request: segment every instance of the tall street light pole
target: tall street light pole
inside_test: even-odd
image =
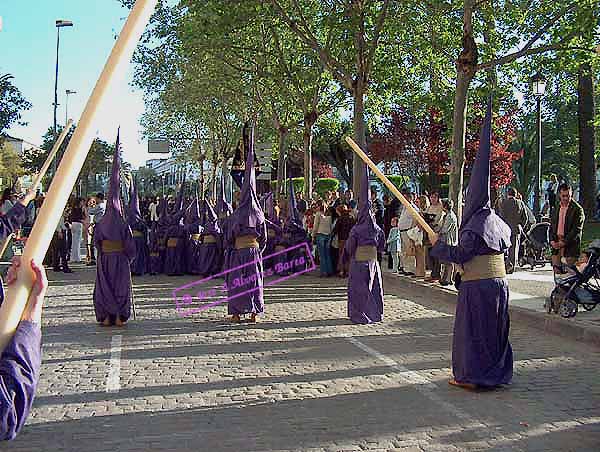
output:
[[[74,91],[67,89],[65,92],[66,96],[65,107],[65,126],[68,120],[68,105],[69,95],[74,94],[76,94],[76,91]]]
[[[538,72],[532,79],[532,87],[533,93],[536,99],[537,109],[536,134],[537,150],[537,177],[534,195],[534,213],[537,219],[540,220],[542,211],[541,207],[542,177],[542,132],[541,109],[541,101],[544,94],[545,93],[546,83],[545,79]]]
[[[56,20],[55,24],[57,29],[56,61],[55,70],[54,102],[54,110],[53,131],[53,135],[55,142],[58,136],[57,129],[57,118],[58,96],[58,84],[59,62],[59,55],[60,33],[60,29],[64,27],[73,27],[73,22],[66,20]],[[58,159],[55,159],[53,163],[53,169],[54,173],[56,172],[57,162]]]

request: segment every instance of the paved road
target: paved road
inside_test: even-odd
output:
[[[448,386],[452,318],[451,307],[433,299],[425,299],[414,286],[386,296],[385,321],[377,325],[357,326],[346,321],[345,284],[340,279],[322,279],[304,275],[266,290],[268,316],[256,325],[229,325],[224,322],[224,305],[187,318],[178,318],[170,290],[191,278],[145,277],[134,281],[139,320],[122,329],[95,326],[92,307],[93,269],[76,268],[77,272],[51,282],[44,322],[44,362],[38,393],[30,419],[16,442],[0,444],[0,450],[21,451],[297,451],[485,450],[502,451],[600,451],[600,350],[513,324],[511,335],[517,361],[514,383],[506,389],[489,392],[467,392]]]

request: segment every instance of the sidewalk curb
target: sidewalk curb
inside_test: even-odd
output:
[[[510,317],[512,321],[524,324],[551,334],[600,347],[600,327],[589,325],[583,325],[577,324],[570,320],[562,318],[555,314],[549,314],[533,311],[517,306],[509,306]],[[449,304],[456,305],[457,297],[456,292],[423,281],[382,272],[384,283],[384,288],[389,290],[397,296],[402,289],[402,285],[408,284],[417,287],[425,292],[426,296],[433,296],[442,297],[443,301]]]

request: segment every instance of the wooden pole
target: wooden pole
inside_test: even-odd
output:
[[[36,177],[33,183],[31,190],[35,190],[39,184],[41,184],[42,180],[50,166],[54,160],[62,144],[73,124],[73,120],[69,120],[59,136],[46,160],[43,165]]]
[[[42,262],[66,203],[86,158],[94,138],[97,119],[106,99],[110,96],[115,83],[124,73],[158,0],[137,0],[115,44],[81,116],[79,123],[70,141],[64,156],[61,161],[25,247],[22,258],[24,264],[20,266],[16,282],[9,287],[6,299],[0,308],[0,350],[4,350],[16,330],[33,284],[33,274],[28,263],[31,259]]]
[[[420,214],[404,196],[400,192],[397,188],[379,169],[374,163],[360,148],[351,137],[346,137],[346,141],[357,155],[364,161],[375,174],[404,206],[419,225],[426,232],[430,238],[437,235],[430,226]]]

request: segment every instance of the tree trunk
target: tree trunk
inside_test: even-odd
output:
[[[590,63],[586,63],[579,66],[577,94],[578,92],[578,119],[579,153],[580,189],[580,201],[585,212],[587,218],[591,218],[595,216],[596,178],[596,165],[594,153],[595,149],[595,130],[593,124],[595,108],[593,78]]]
[[[304,162],[304,198],[307,202],[311,199],[313,182],[312,159],[312,150],[313,128],[317,118],[317,113],[313,111],[305,115],[304,119],[303,140]]]
[[[216,177],[217,168],[219,161],[217,160],[212,162],[211,175],[212,180],[211,183],[211,197],[213,201],[213,203],[216,199],[217,190]]]
[[[289,131],[286,127],[280,126],[278,129],[279,138],[278,141],[279,156],[278,161],[277,174],[276,195],[278,199],[281,197],[281,193],[282,189],[285,185],[284,183],[285,159],[287,144],[287,138]]]
[[[365,88],[363,83],[357,80],[355,84],[353,96],[354,96],[354,110],[353,114],[354,140],[365,153],[367,152],[366,139],[366,133],[364,117],[364,96]],[[360,196],[361,191],[360,189],[362,169],[364,164],[358,155],[353,152],[352,177],[352,189],[358,199]]]
[[[200,168],[200,175],[199,179],[200,185],[200,197],[201,199],[205,199],[205,186],[204,167],[205,155],[204,153],[200,153],[199,160],[198,160]]]
[[[453,130],[451,164],[449,179],[449,197],[453,200],[459,223],[462,216],[462,194],[464,179],[464,155],[466,136],[467,102],[469,86],[475,74],[478,56],[477,46],[473,37],[473,0],[464,0],[462,50],[456,63],[457,69],[457,76],[453,115]]]

